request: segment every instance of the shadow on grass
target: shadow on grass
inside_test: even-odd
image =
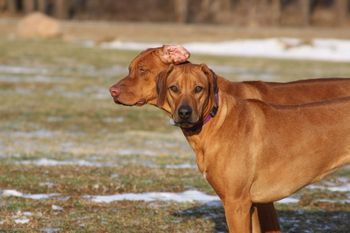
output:
[[[284,210],[278,211],[279,219],[282,230],[282,232],[289,233],[305,233],[309,232],[326,233],[350,233],[350,227],[349,223],[350,219],[350,212],[346,211],[329,211],[317,209],[318,210]],[[189,218],[203,218],[211,220],[214,224],[214,233],[227,233],[228,231],[225,219],[224,210],[219,201],[214,201],[207,204],[187,209],[174,213],[174,216],[188,219]]]

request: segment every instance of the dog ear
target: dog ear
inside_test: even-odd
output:
[[[158,96],[157,101],[157,105],[158,107],[162,107],[164,104],[167,92],[167,88],[166,84],[167,82],[167,78],[170,73],[173,69],[174,67],[175,66],[171,64],[167,70],[164,70],[158,74],[157,79],[157,94]]]
[[[205,64],[201,64],[200,67],[201,69],[208,78],[210,87],[210,95],[214,96],[218,91],[217,78],[216,74]]]
[[[190,54],[183,46],[179,45],[163,45],[160,52],[160,56],[159,56],[162,62],[163,62],[166,64],[178,64],[186,62],[190,56]]]

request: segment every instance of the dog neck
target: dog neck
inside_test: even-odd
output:
[[[215,117],[211,117],[210,120],[198,130],[196,132],[184,131],[182,128],[182,131],[188,142],[192,148],[196,153],[196,160],[199,168],[201,172],[205,172],[207,169],[206,160],[209,158],[204,156],[204,151],[209,151],[218,146],[218,144],[213,144],[213,137],[222,131],[220,129],[226,124],[227,114],[231,113],[233,107],[235,109],[235,101],[232,95],[228,94],[221,90],[218,94],[218,99],[220,102],[220,106],[217,110]]]

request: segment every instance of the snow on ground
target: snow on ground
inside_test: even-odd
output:
[[[118,149],[116,152],[116,154],[123,156],[132,155],[141,155],[154,156],[156,155],[154,151],[143,149],[125,148],[127,149]]]
[[[63,211],[63,207],[57,205],[53,205],[51,206],[52,210],[57,211]]]
[[[8,75],[4,75],[0,74],[0,81],[6,82],[17,83],[21,83],[25,82],[32,83],[68,83],[72,81],[65,79],[64,79],[60,77],[44,76],[40,75],[28,76],[22,76]]]
[[[16,224],[24,224],[29,223],[30,220],[27,218],[19,218],[14,220]]]
[[[42,232],[47,233],[53,233],[58,232],[61,230],[59,228],[45,227],[41,229]]]
[[[51,138],[55,136],[55,132],[44,129],[41,129],[37,130],[29,132],[20,131],[16,131],[12,133],[12,136],[17,138],[20,137],[30,138],[34,137],[39,138]]]
[[[86,198],[90,199],[95,202],[101,203],[101,202],[105,203],[109,203],[115,201],[121,201],[125,200],[134,201],[144,201],[148,202],[153,201],[164,201],[187,202],[208,202],[218,200],[220,199],[216,196],[210,195],[194,190],[190,190],[181,193],[159,192],[137,193],[128,193],[112,195],[106,195],[86,196]]]
[[[134,193],[126,193],[111,195],[82,195],[83,198],[99,203],[110,203],[114,201],[143,201],[147,202],[158,201],[189,202],[196,202],[205,203],[209,206],[216,206],[221,205],[219,197],[215,195],[209,195],[199,191],[195,190],[190,190],[178,193],[168,192],[156,192]],[[45,194],[25,194],[20,192],[16,190],[6,189],[8,190],[0,190],[0,197],[15,197],[31,199],[36,200],[45,200],[53,198],[62,197],[62,195],[57,193]],[[278,201],[276,203],[285,204],[291,204],[299,202],[299,198],[295,196],[291,196]],[[349,203],[348,200],[319,199],[318,202],[341,203]],[[58,211],[64,210],[63,208],[56,205],[52,205],[52,209]],[[66,201],[69,197],[59,198]],[[345,191],[350,192],[350,190],[348,189]]]
[[[16,74],[46,74],[48,73],[48,69],[43,67],[28,67],[18,66],[4,65],[0,65],[0,71],[1,73]]]
[[[0,190],[0,197],[17,197],[29,199],[38,200],[44,200],[59,196],[60,194],[55,193],[47,194],[24,194],[18,191],[9,189],[7,190]]]
[[[196,169],[197,167],[196,165],[185,163],[187,164],[171,164],[165,165],[165,168],[172,169]]]
[[[343,204],[350,204],[350,200],[335,200],[327,198],[323,198],[325,199],[318,199],[317,202],[322,203],[335,203],[340,204],[338,203]]]
[[[350,62],[350,40],[330,39],[314,39],[307,42],[297,38],[268,38],[266,39],[244,39],[231,41],[215,42],[194,42],[183,44],[184,47],[194,54],[204,54],[228,56],[264,57],[265,58],[296,59],[305,60],[318,60],[340,62]],[[143,50],[147,48],[161,46],[161,43],[144,43],[128,42],[114,41],[100,44],[102,48],[112,49],[133,50]]]
[[[107,165],[96,162],[92,162],[84,160],[56,160],[44,158],[40,158],[42,159],[32,160],[27,160],[16,162],[19,164],[29,165],[46,166],[57,166],[70,165],[79,166],[98,167],[107,166]]]
[[[277,203],[284,204],[288,204],[295,203],[299,202],[299,199],[294,197],[288,197],[286,198],[285,198],[281,200],[277,201]]]
[[[335,186],[327,186],[315,185],[311,185],[307,187],[310,189],[314,189],[327,190],[333,192],[350,192],[350,183],[348,183],[344,184]]]
[[[204,193],[194,190],[191,190],[180,193],[159,192],[133,193],[128,193],[111,195],[107,195],[85,196],[85,197],[95,202],[102,203],[109,203],[115,201],[144,201],[148,202],[155,201],[163,201],[186,202],[197,202],[206,203],[211,206],[213,205],[217,206],[220,200],[218,196],[214,195],[208,195]],[[299,199],[293,197],[289,197],[278,201],[278,203],[285,204],[298,203]]]
[[[200,202],[206,202],[217,201],[220,199],[216,196],[212,195],[208,195],[204,193],[194,190],[191,190],[180,193],[162,192],[136,193],[128,193],[112,195],[83,195],[83,197],[92,201],[95,202],[109,203],[113,201],[120,201],[124,200],[135,201],[147,201],[145,202],[154,201],[164,201],[187,202],[191,202],[195,201]],[[48,194],[25,194],[16,190],[6,189],[8,190],[0,190],[0,197],[15,197],[31,199],[36,200],[44,200],[60,196],[62,195],[56,193]],[[53,204],[52,209],[55,210],[62,210],[62,207],[54,205]]]

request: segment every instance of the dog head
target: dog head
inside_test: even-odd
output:
[[[168,68],[170,64],[178,64],[184,62],[189,58],[190,54],[184,47],[177,45],[164,45],[163,47],[147,49],[133,59],[129,67],[129,74],[124,78],[110,88],[110,92],[116,104],[130,105],[142,105],[148,103],[155,104],[157,95],[156,90],[156,80],[157,74],[163,70]]]
[[[161,72],[158,76],[157,83],[158,102],[156,103],[160,106],[167,104],[170,110],[170,114],[176,124],[182,128],[189,128],[202,121],[205,116],[210,112],[214,102],[214,96],[217,91],[217,78],[213,71],[208,68],[205,64],[197,65],[188,63],[176,66],[172,65],[166,70]]]

